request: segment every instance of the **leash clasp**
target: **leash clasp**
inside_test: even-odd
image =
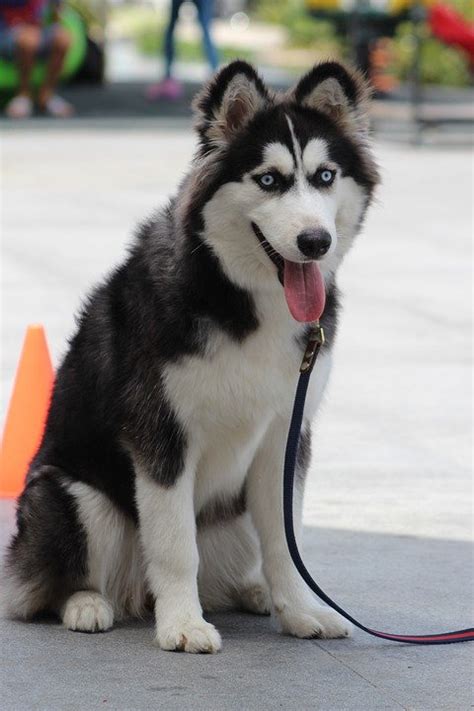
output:
[[[312,326],[310,331],[307,345],[300,368],[300,372],[304,373],[311,369],[316,355],[320,347],[325,343],[325,336],[323,327],[322,327],[317,320]]]

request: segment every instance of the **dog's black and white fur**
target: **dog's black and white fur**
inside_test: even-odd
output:
[[[368,141],[367,86],[358,74],[332,62],[317,65],[285,96],[271,93],[251,66],[238,60],[221,70],[195,101],[199,146],[189,172],[169,206],[141,227],[127,261],[91,294],[80,316],[78,328],[58,373],[43,442],[32,464],[18,505],[17,528],[6,558],[6,599],[11,614],[27,619],[42,611],[57,611],[67,629],[91,632],[107,630],[124,615],[142,615],[150,600],[156,611],[156,640],[162,649],[215,653],[222,644],[216,628],[204,620],[201,611],[238,607],[264,614],[273,610],[284,632],[301,637],[343,637],[350,633],[350,625],[335,612],[317,604],[294,568],[286,548],[282,515],[282,461],[293,397],[308,327],[291,317],[278,273],[278,259],[304,261],[296,240],[301,231],[324,229],[331,237],[331,248],[320,261],[328,296],[323,320],[327,339],[311,383],[300,446],[296,519],[300,528],[303,485],[310,452],[310,423],[320,402],[329,372],[338,305],[335,273],[360,226],[378,178]]]

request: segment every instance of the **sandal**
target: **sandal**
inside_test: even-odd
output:
[[[57,118],[70,118],[74,113],[74,107],[68,102],[57,94],[52,94],[44,103],[40,104],[43,111],[52,117]]]
[[[158,83],[149,86],[146,91],[146,98],[151,101],[156,101],[162,99],[167,99],[172,101],[180,99],[183,94],[183,87],[181,83],[172,78],[167,78]]]
[[[31,117],[33,112],[33,100],[28,96],[23,94],[19,94],[9,101],[5,109],[5,113],[9,118],[16,119],[25,119]]]

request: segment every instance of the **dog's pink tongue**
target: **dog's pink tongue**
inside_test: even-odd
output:
[[[291,314],[299,322],[311,322],[319,319],[323,312],[325,304],[325,289],[324,280],[319,265],[315,262],[296,263],[284,259],[284,285],[285,297]]]

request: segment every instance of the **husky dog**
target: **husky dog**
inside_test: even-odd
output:
[[[11,615],[25,619],[47,610],[58,614],[68,629],[86,632],[105,631],[125,615],[140,616],[151,602],[156,616],[156,641],[162,649],[214,653],[222,646],[218,631],[203,618],[203,610],[238,608],[262,614],[273,611],[283,632],[302,638],[348,636],[351,626],[334,611],[318,604],[293,566],[286,545],[282,513],[282,474],[285,443],[298,374],[310,322],[318,316],[327,300],[322,321],[327,338],[311,383],[299,449],[295,514],[299,536],[304,480],[310,454],[310,425],[322,396],[329,371],[338,304],[335,273],[359,229],[378,178],[368,141],[367,86],[361,75],[333,61],[317,65],[287,94],[273,94],[250,65],[239,60],[222,69],[195,100],[198,148],[188,174],[168,206],[141,227],[127,259],[88,298],[56,380],[43,441],[30,469],[18,507],[17,528],[6,557],[6,599]]]

